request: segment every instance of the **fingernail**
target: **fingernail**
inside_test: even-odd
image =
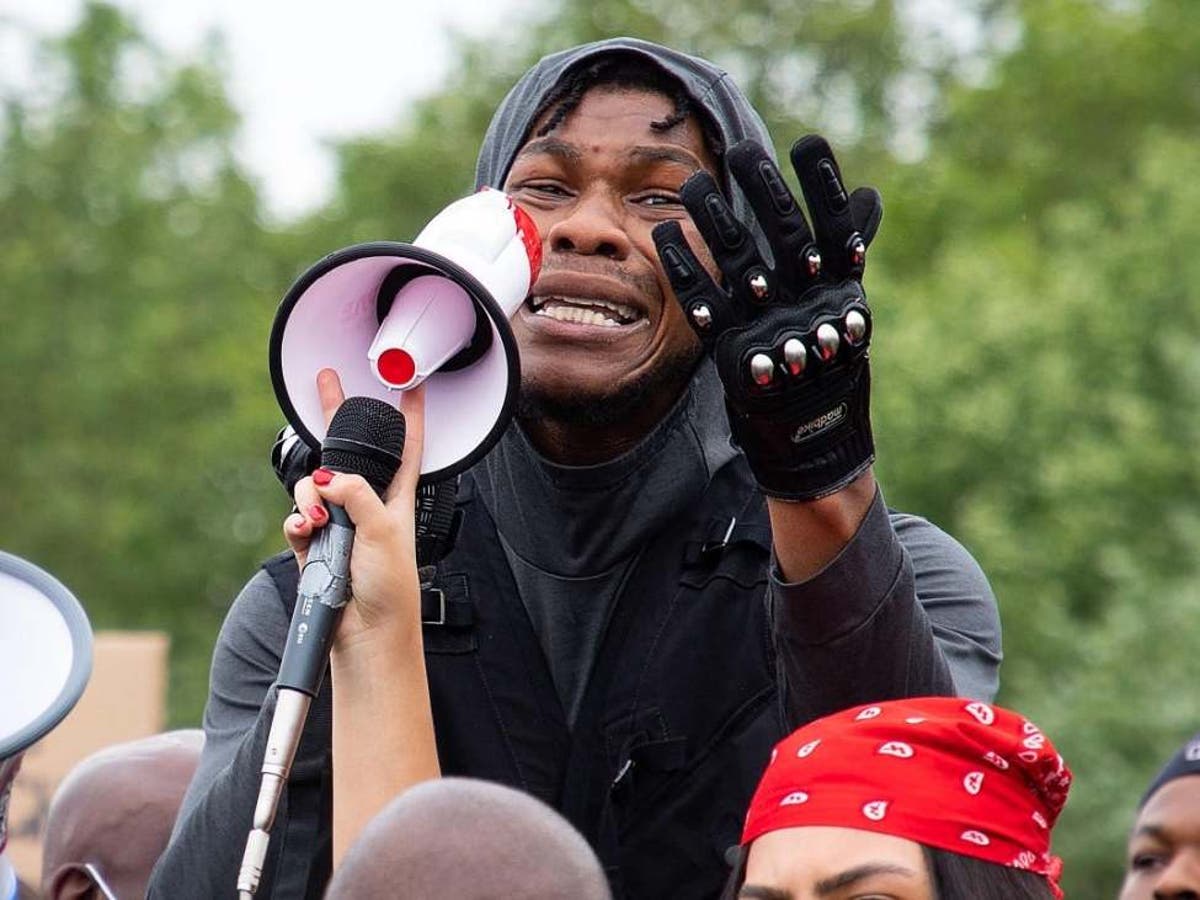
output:
[[[308,511],[309,517],[310,518],[315,521],[323,521],[327,514],[326,510],[323,506],[318,504],[310,507]]]
[[[304,516],[297,512],[288,516],[288,524],[291,529],[295,530],[299,530],[303,528],[307,521]]]
[[[333,472],[325,468],[317,468],[314,472],[312,477],[315,484],[322,486],[328,485],[332,480],[334,476]]]

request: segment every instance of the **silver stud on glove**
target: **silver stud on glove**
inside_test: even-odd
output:
[[[747,282],[750,289],[755,298],[760,301],[765,300],[769,293],[769,284],[767,278],[762,272],[755,272],[749,277]]]
[[[771,384],[774,378],[775,364],[771,357],[764,353],[755,353],[750,360],[750,374],[755,383],[761,387],[765,387]]]
[[[848,343],[855,346],[862,342],[866,334],[867,324],[865,316],[858,310],[851,309],[846,315],[845,320],[845,333]]]
[[[806,272],[810,278],[816,278],[820,273],[822,261],[819,253],[815,248],[809,247],[804,254]]]
[[[827,322],[819,326],[817,330],[817,349],[822,360],[829,361],[835,357],[840,347],[840,339],[837,329],[831,324]]]
[[[807,362],[807,350],[803,342],[798,338],[793,337],[786,340],[782,347],[784,363],[790,375],[798,376],[804,372]]]
[[[865,243],[860,235],[854,234],[850,240],[848,247],[850,256],[851,265],[856,268],[861,268],[865,265],[866,247]]]

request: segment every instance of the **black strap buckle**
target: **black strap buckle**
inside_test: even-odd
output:
[[[706,560],[720,555],[728,545],[737,523],[737,517],[731,517],[728,525],[721,539],[717,541],[706,541],[702,543],[700,550],[701,558]]]
[[[422,625],[429,625],[440,626],[446,624],[446,599],[444,591],[435,587],[421,587],[421,607]]]

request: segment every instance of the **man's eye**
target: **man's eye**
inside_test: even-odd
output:
[[[662,192],[654,192],[641,195],[634,198],[634,202],[640,205],[655,208],[661,208],[682,207],[682,202],[677,194]]]
[[[546,182],[525,182],[517,185],[513,190],[518,191],[533,192],[541,195],[555,197],[562,197],[567,196],[567,191],[558,184]]]
[[[1143,871],[1155,868],[1163,864],[1165,860],[1165,855],[1158,853],[1138,853],[1133,855],[1130,861],[1130,869],[1137,871]]]

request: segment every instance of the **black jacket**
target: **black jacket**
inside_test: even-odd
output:
[[[616,602],[575,729],[570,734],[541,649],[518,596],[490,516],[465,476],[459,499],[464,518],[455,551],[441,563],[434,586],[444,593],[446,624],[425,626],[425,647],[441,764],[445,773],[489,778],[527,790],[564,812],[598,850],[619,897],[715,897],[726,874],[723,852],[737,842],[744,810],[773,743],[797,724],[850,705],[904,695],[958,692],[988,699],[995,688],[999,637],[993,600],[978,568],[960,545],[923,520],[886,511],[880,497],[843,555],[805,585],[782,585],[769,576],[769,533],[765,507],[740,457],[718,471],[699,503],[647,544]],[[253,809],[280,655],[295,594],[295,562],[283,554],[270,561],[233,606],[214,655],[212,691],[204,722],[209,741],[170,846],[154,872],[152,897],[220,897],[231,893]],[[319,897],[330,871],[330,688],[328,681],[314,704],[279,817],[259,897]],[[441,615],[440,598],[431,593],[430,618]]]

